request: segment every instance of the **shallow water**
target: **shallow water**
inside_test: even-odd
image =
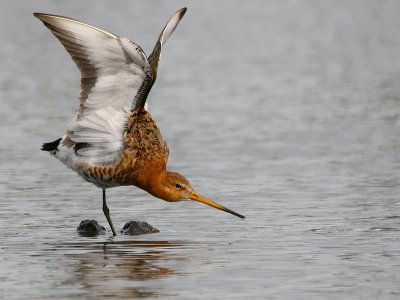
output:
[[[96,1],[11,1],[0,3],[0,33],[2,65],[0,76],[1,126],[0,163],[0,294],[3,299],[99,299],[103,298],[230,299],[398,299],[400,295],[400,184],[400,122],[400,34],[400,4],[395,1],[309,1],[218,1],[151,3],[144,1],[120,1],[100,4]],[[82,219],[96,219],[104,226],[108,225],[101,211],[101,192],[78,177],[53,158],[38,150],[42,143],[54,140],[62,134],[77,105],[79,78],[74,65],[58,42],[42,24],[31,15],[35,11],[55,13],[83,20],[136,41],[149,53],[165,21],[177,9],[187,4],[189,12],[165,46],[157,82],[150,95],[150,109],[170,147],[170,167],[186,175],[201,193],[248,217],[244,220],[196,203],[171,204],[158,200],[135,188],[118,188],[107,191],[113,222],[119,230],[129,219],[143,220],[160,229],[160,233],[135,237],[123,236],[111,237],[111,232],[94,238],[80,237],[75,230]]]

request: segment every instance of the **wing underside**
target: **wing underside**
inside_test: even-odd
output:
[[[147,58],[140,46],[126,39],[79,21],[70,18],[54,15],[35,13],[34,15],[42,21],[58,39],[71,56],[81,73],[81,80],[80,103],[74,118],[68,127],[62,142],[63,146],[70,149],[81,159],[94,165],[104,165],[113,164],[121,158],[121,153],[124,146],[124,136],[130,116],[133,110],[144,107],[147,96],[155,80],[162,46],[175,29],[186,11],[185,7],[173,15],[167,23],[160,35],[152,54]]]
[[[75,154],[93,164],[112,164],[120,158],[126,124],[132,109],[143,106],[153,80],[151,68],[143,51],[139,46],[128,40],[81,22],[65,17],[43,14],[35,14],[52,32],[59,40],[71,56],[81,73],[81,81],[80,104],[75,117],[67,129],[66,137],[63,142],[66,147],[74,147]]]

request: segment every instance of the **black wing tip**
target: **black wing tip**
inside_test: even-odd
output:
[[[47,15],[49,14],[44,13],[40,13],[36,12],[32,14],[34,15],[32,16],[34,16],[40,20],[43,21],[42,18]]]
[[[34,16],[46,24],[48,24],[49,20],[53,18],[53,19],[55,18],[68,19],[73,21],[77,21],[77,20],[67,17],[60,15],[45,13],[39,13],[35,12],[37,13],[33,13],[33,17]]]
[[[185,14],[187,10],[187,7],[184,7],[179,10],[178,9],[179,16],[180,14],[180,19],[183,18],[183,17]]]
[[[58,139],[52,142],[46,143],[43,144],[41,150],[44,151],[53,151],[58,150],[58,147],[60,143],[61,139],[61,138]]]

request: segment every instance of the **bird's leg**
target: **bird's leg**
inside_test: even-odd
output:
[[[111,217],[110,219],[109,209],[106,203],[106,192],[104,188],[103,191],[103,206],[102,208],[105,216],[110,226],[113,233],[113,236],[115,236],[117,235],[112,222]]]

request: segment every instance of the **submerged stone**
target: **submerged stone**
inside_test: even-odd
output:
[[[96,220],[82,220],[80,224],[77,229],[78,232],[81,236],[90,237],[96,236],[101,234],[105,234],[106,230],[105,227],[101,226]]]
[[[131,235],[138,235],[143,234],[156,233],[160,232],[158,229],[152,226],[146,222],[135,221],[131,221],[126,223],[121,231],[122,234]]]

